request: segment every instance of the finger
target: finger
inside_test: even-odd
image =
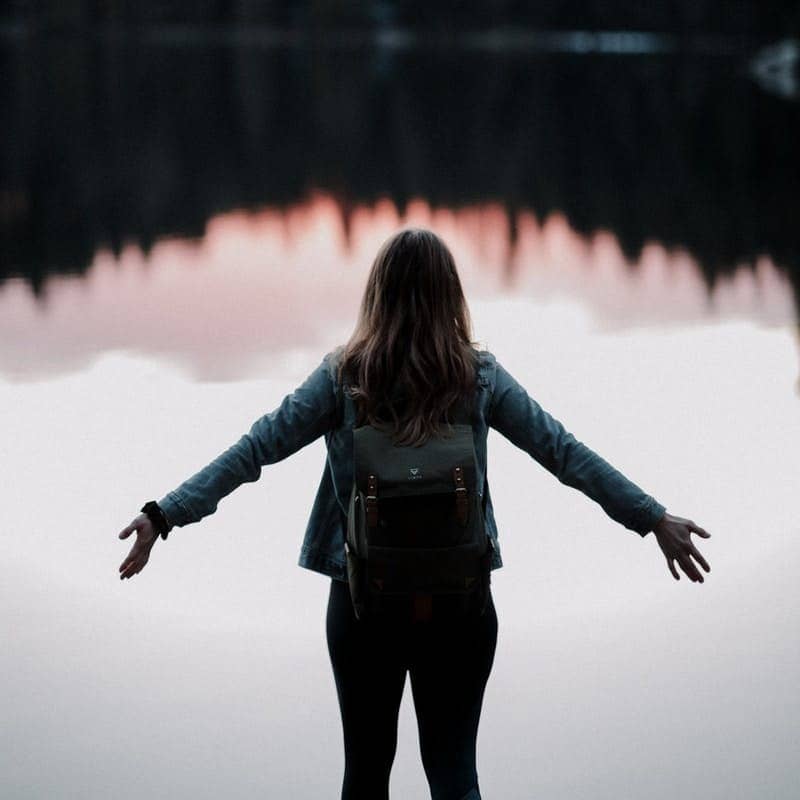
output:
[[[129,555],[127,559],[123,563],[120,568],[120,572],[125,572],[131,569],[136,563],[136,559],[134,555]]]
[[[142,548],[137,540],[133,545],[128,554],[126,558],[122,563],[121,568],[126,565],[134,562],[140,559],[142,552]]]
[[[688,524],[689,524],[690,530],[696,533],[704,538],[710,538],[711,534],[701,527],[697,525],[697,524],[690,520]]]
[[[701,574],[697,569],[686,553],[682,553],[677,556],[677,559],[680,565],[689,578],[693,581],[703,582],[703,578]]]
[[[120,539],[124,539],[128,537],[136,528],[136,524],[132,522],[121,531],[118,535]]]
[[[134,560],[134,556],[130,553],[127,558],[120,564],[119,569],[120,572],[124,571]]]
[[[686,557],[688,562],[692,565],[693,570],[697,580],[702,583],[704,580],[704,578],[698,567],[692,559],[693,557],[696,560],[695,554],[693,552],[689,552]]]
[[[706,560],[698,550],[692,545],[690,552],[695,559],[703,568],[706,572],[710,572],[710,567]]]
[[[121,576],[123,578],[128,578],[136,574],[139,570],[139,563],[135,561],[128,565],[128,566]]]
[[[666,558],[670,571],[676,580],[680,580],[679,574],[675,568],[672,558],[666,557]]]
[[[120,571],[124,571],[128,570],[132,567],[135,567],[141,560],[141,554],[140,550],[134,547],[120,567]]]

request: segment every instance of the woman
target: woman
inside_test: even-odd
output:
[[[541,408],[489,352],[473,347],[470,317],[452,255],[438,236],[425,229],[404,229],[383,243],[370,271],[356,329],[348,343],[327,354],[302,385],[284,399],[279,408],[256,421],[248,434],[160,501],[151,501],[119,535],[123,539],[135,531],[138,539],[119,569],[121,578],[129,578],[143,569],[159,533],[165,540],[170,528],[196,522],[215,511],[219,500],[244,482],[258,480],[262,466],[280,461],[324,434],[328,455],[297,563],[331,577],[325,632],[341,711],[345,750],[345,770],[341,797],[346,800],[387,798],[390,772],[395,754],[398,714],[407,671],[410,677],[418,724],[422,757],[433,800],[474,800],[480,797],[476,767],[476,739],[483,694],[492,665],[497,637],[497,618],[490,592],[485,614],[459,621],[396,619],[391,627],[356,619],[349,594],[344,547],[347,501],[353,480],[352,429],[367,423],[393,431],[398,444],[420,444],[435,432],[460,399],[469,399],[486,528],[494,546],[491,569],[503,566],[487,477],[486,438],[491,426],[564,482],[597,501],[610,517],[644,537],[652,529],[674,578],[679,579],[675,561],[692,581],[704,581],[692,558],[708,573],[710,567],[689,538],[692,532],[707,538],[710,534],[688,519],[677,517],[564,429],[561,423]],[[353,377],[343,392],[343,376]]]

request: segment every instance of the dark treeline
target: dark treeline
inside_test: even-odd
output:
[[[743,64],[728,58],[585,56],[513,56],[403,51],[371,53],[296,49],[137,47],[69,39],[0,48],[2,126],[0,130],[0,229],[4,246],[0,276],[25,275],[37,293],[47,273],[84,270],[100,245],[118,251],[126,241],[138,241],[146,251],[159,236],[200,236],[209,217],[234,208],[282,207],[303,200],[314,187],[330,191],[339,199],[345,220],[352,205],[391,196],[402,208],[411,197],[424,197],[436,206],[458,207],[491,200],[503,203],[510,213],[529,208],[541,218],[560,210],[581,233],[607,228],[617,235],[631,260],[649,239],[688,249],[701,263],[708,279],[766,252],[790,272],[796,291],[800,284],[796,200],[800,166],[797,139],[800,104],[766,93],[747,77]]]
[[[81,26],[108,22],[138,24],[188,23],[217,25],[262,24],[288,29],[306,26],[331,25],[360,28],[389,25],[420,30],[472,30],[489,26],[523,26],[537,29],[576,30],[637,30],[682,33],[721,33],[737,35],[782,35],[800,29],[800,11],[797,4],[778,0],[725,0],[663,0],[657,3],[626,0],[545,0],[535,3],[518,0],[477,0],[455,3],[432,3],[427,0],[384,0],[369,2],[350,0],[175,0],[154,3],[137,0],[11,0],[4,5],[1,18],[27,21],[38,26]]]

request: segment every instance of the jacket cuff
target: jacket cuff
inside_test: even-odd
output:
[[[146,514],[150,520],[158,536],[166,540],[172,527],[169,522],[158,503],[154,501],[148,501],[141,507],[140,511]]]
[[[191,514],[175,492],[169,492],[162,498],[158,500],[158,504],[171,527],[175,526],[180,527],[188,523],[193,519]]]
[[[666,511],[666,507],[661,504],[651,496],[648,495],[638,514],[637,523],[634,529],[643,537],[653,530],[664,515]]]

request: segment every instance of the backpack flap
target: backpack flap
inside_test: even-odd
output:
[[[455,487],[454,468],[459,466],[466,491],[475,490],[477,472],[472,429],[470,425],[457,424],[452,426],[452,435],[442,439],[431,439],[422,446],[397,446],[392,443],[390,434],[366,425],[353,430],[355,482],[359,490],[366,496],[370,493],[370,475],[376,476],[381,498],[388,497],[452,492]]]

